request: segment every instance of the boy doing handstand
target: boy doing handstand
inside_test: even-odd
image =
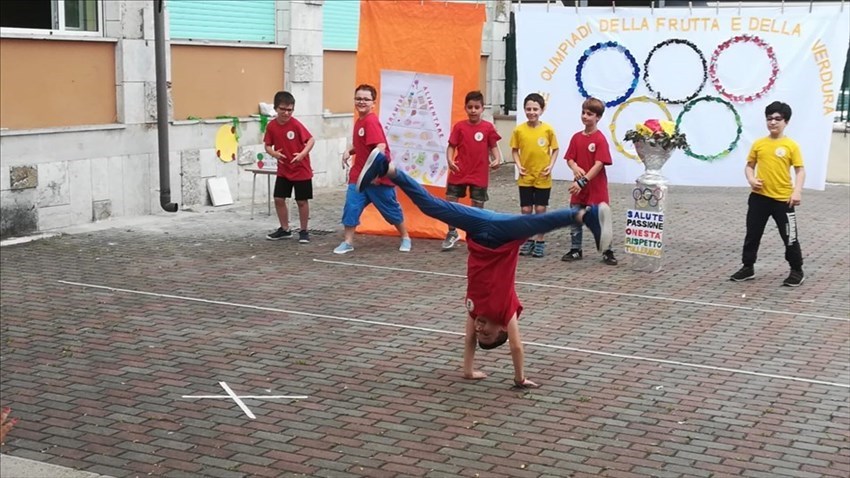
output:
[[[487,376],[474,368],[474,355],[476,343],[483,349],[491,349],[508,342],[514,368],[514,384],[520,388],[537,388],[537,384],[526,378],[524,371],[524,352],[518,323],[518,319],[523,309],[515,290],[515,277],[520,247],[528,238],[577,223],[584,223],[593,233],[597,246],[610,244],[612,237],[610,208],[604,203],[584,209],[574,208],[533,215],[518,215],[499,213],[435,198],[417,182],[388,162],[383,153],[376,149],[370,154],[355,186],[360,191],[372,186],[372,181],[385,176],[403,190],[415,205],[426,215],[467,232],[468,256],[466,305],[468,316],[466,321],[463,374],[466,379],[481,379]]]

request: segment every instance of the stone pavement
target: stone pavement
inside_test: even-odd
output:
[[[0,249],[1,400],[20,421],[1,450],[5,454],[115,477],[380,476],[480,477],[651,476],[847,477],[850,470],[850,190],[843,186],[805,192],[799,218],[808,281],[797,290],[779,287],[787,271],[775,226],[766,232],[756,280],[738,284],[726,280],[739,266],[747,192],[740,188],[672,188],[667,216],[665,269],[654,276],[632,272],[623,253],[620,267],[605,266],[594,253],[574,265],[559,261],[569,239],[567,230],[549,234],[547,258],[521,258],[518,274],[527,375],[543,387],[527,393],[511,390],[512,368],[507,348],[477,352],[477,364],[489,376],[478,383],[461,379],[465,250],[439,252],[439,241],[414,240],[413,253],[398,253],[396,237],[359,237],[355,253],[339,257],[330,252],[338,242],[342,190],[322,191],[312,203],[316,230],[311,245],[263,240],[275,221],[262,214],[251,221],[247,205],[102,224],[66,235]],[[495,176],[489,207],[516,212],[518,199],[507,167]],[[629,186],[613,185],[616,240],[621,244]],[[230,396],[296,395],[308,398],[242,398],[244,409],[233,398],[183,398],[188,395]],[[566,204],[566,185],[556,183],[554,205]]]

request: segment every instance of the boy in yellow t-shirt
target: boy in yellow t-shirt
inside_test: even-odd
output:
[[[743,267],[729,278],[737,282],[753,279],[755,275],[754,267],[761,239],[768,219],[773,218],[785,247],[785,258],[791,268],[790,274],[783,282],[783,286],[796,287],[802,284],[805,278],[801,248],[798,240],[795,207],[800,205],[805,175],[802,156],[798,144],[783,134],[793,111],[788,104],[776,101],[766,107],[765,114],[769,136],[756,140],[750,149],[745,170],[745,174],[752,191],[749,197],[745,238],[742,257]],[[792,166],[796,172],[793,185],[789,170]]]
[[[545,213],[548,207],[552,183],[552,170],[559,148],[553,127],[539,120],[545,108],[545,100],[540,94],[532,93],[524,99],[524,110],[528,121],[519,125],[514,130],[511,137],[512,156],[519,172],[518,183],[522,214]],[[530,238],[520,247],[520,255],[530,255],[539,258],[545,255],[545,242],[543,234],[539,234],[534,238]]]

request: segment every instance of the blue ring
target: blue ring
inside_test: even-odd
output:
[[[578,61],[576,69],[576,82],[578,86],[579,92],[584,98],[590,98],[591,96],[584,87],[582,79],[582,73],[585,63],[590,55],[598,51],[606,49],[613,48],[619,51],[625,56],[632,66],[633,78],[630,87],[625,94],[611,101],[605,103],[606,107],[616,106],[624,102],[633,94],[637,87],[640,76],[640,68],[634,56],[624,47],[617,42],[611,41],[606,42],[600,42],[591,46],[586,50]]]

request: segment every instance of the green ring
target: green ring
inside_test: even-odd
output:
[[[704,101],[711,101],[723,104],[733,112],[737,128],[736,137],[725,150],[713,155],[703,155],[694,153],[691,149],[689,145],[685,146],[684,151],[686,155],[696,159],[710,162],[725,157],[736,148],[742,134],[742,124],[740,116],[738,112],[730,102],[718,97],[708,96],[704,96],[695,99],[687,103],[677,117],[675,128],[677,134],[680,133],[680,127],[684,114],[692,109],[695,104]]]

